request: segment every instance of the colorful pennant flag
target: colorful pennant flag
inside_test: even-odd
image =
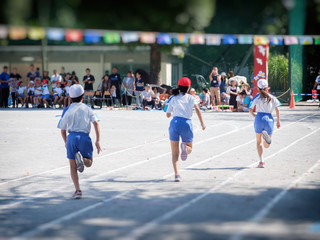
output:
[[[295,45],[299,44],[298,39],[297,37],[293,36],[285,36],[284,39],[285,45]]]
[[[27,31],[25,27],[11,27],[9,30],[9,38],[12,40],[22,40],[26,38],[27,36]]]
[[[220,35],[208,34],[206,34],[206,45],[220,45],[221,43],[221,39]]]
[[[123,43],[138,42],[139,40],[139,33],[137,32],[123,32],[122,35],[122,41]]]
[[[47,31],[46,36],[47,34],[47,39],[49,40],[56,41],[60,41],[64,40],[64,30],[59,28],[48,28]]]
[[[4,25],[0,25],[0,39],[4,39],[8,37],[8,28]]]
[[[67,29],[65,33],[65,40],[68,42],[79,42],[83,40],[83,32],[81,30],[77,29]]]
[[[171,34],[165,33],[159,33],[157,37],[157,44],[161,45],[165,44],[169,45],[172,44],[172,38]]]
[[[264,36],[254,36],[254,45],[266,45],[270,42],[269,41],[268,37]]]
[[[316,45],[320,45],[320,37],[315,37],[314,40],[314,44]]]
[[[190,37],[190,44],[201,44],[201,45],[205,44],[205,35],[203,34],[191,34]]]
[[[181,33],[177,33],[175,34],[174,35],[174,36],[173,40],[175,44],[187,44],[188,42],[188,38],[187,34]]]
[[[238,43],[241,44],[252,44],[253,42],[253,38],[250,34],[249,36],[247,35],[239,35],[238,38]]]
[[[310,36],[301,36],[300,38],[299,36],[299,41],[300,45],[312,45],[313,43],[313,38]]]
[[[269,37],[269,41],[270,45],[283,45],[283,38],[281,37],[275,36],[271,36],[273,37]]]
[[[84,41],[87,43],[97,43],[101,42],[102,36],[101,32],[93,30],[89,30],[84,32]]]
[[[40,40],[45,38],[46,34],[46,32],[44,28],[40,27],[30,27],[28,33],[28,38],[32,40]]]
[[[104,42],[108,44],[115,44],[120,43],[121,40],[120,33],[116,32],[106,32],[103,37]]]
[[[225,44],[235,44],[237,43],[236,36],[234,35],[224,35],[222,39],[222,43]]]
[[[156,37],[155,33],[151,32],[144,32],[140,33],[140,42],[143,43],[148,44],[152,44],[156,42]]]

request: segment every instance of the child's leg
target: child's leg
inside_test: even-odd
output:
[[[178,166],[179,150],[179,141],[171,141],[172,158],[172,162],[175,174],[178,175],[179,173]]]
[[[83,158],[84,165],[87,167],[91,167],[93,162],[93,156],[92,158],[88,159],[90,158]]]
[[[72,159],[69,159],[70,167],[70,172],[72,180],[74,184],[76,190],[80,190],[79,179],[77,171],[77,168],[76,161]]]
[[[192,149],[192,142],[188,142],[190,143],[186,143],[187,149],[188,156],[190,153],[191,155]]]
[[[269,145],[266,141],[263,141],[263,144],[265,148],[269,148],[270,147],[270,143]],[[273,135],[269,135],[271,139],[271,137]]]
[[[260,133],[256,133],[256,137],[257,149],[258,155],[261,161],[263,152],[262,143],[262,134]]]
[[[55,96],[54,99],[54,104],[56,104],[58,100],[58,96]]]
[[[64,107],[67,107],[67,99],[68,101],[67,96],[64,100]]]

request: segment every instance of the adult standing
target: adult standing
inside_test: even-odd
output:
[[[8,73],[8,68],[9,67],[5,66],[3,67],[3,71],[0,76],[1,88],[1,103],[2,107],[7,108],[8,108],[8,104],[9,90],[9,81],[10,75]]]
[[[215,98],[218,106],[219,104],[220,106],[220,86],[219,88],[221,81],[221,77],[218,73],[218,69],[217,67],[213,67],[212,71],[209,77],[210,81],[210,89],[212,101],[212,106],[216,105],[215,104]]]
[[[53,89],[57,88],[56,87],[56,83],[59,82],[60,82],[61,84],[62,80],[61,74],[60,76],[55,68],[53,71],[53,74],[51,78],[52,88]]]
[[[37,77],[41,77],[40,76],[39,72],[35,71],[34,65],[32,63],[30,66],[30,73],[29,71],[27,75],[28,81],[35,81],[36,76]]]
[[[22,77],[17,71],[17,68],[14,67],[12,70],[12,73],[10,74],[10,78],[17,78],[15,79],[19,81]]]
[[[124,105],[128,105],[130,106],[132,102],[132,96],[134,88],[134,76],[132,71],[128,71],[127,74],[127,75],[123,80],[123,85],[125,89],[125,94],[123,94],[123,98],[122,101]]]
[[[84,101],[87,105],[88,101],[88,99],[90,99],[90,103],[92,108],[94,108],[93,98],[93,84],[95,81],[95,79],[93,75],[91,75],[90,70],[88,67],[86,70],[86,74],[83,78],[84,88]],[[92,95],[90,95],[91,93]]]
[[[142,75],[141,72],[137,71],[136,74],[135,86],[134,91],[135,89],[136,102],[136,106],[138,109],[141,108],[141,103],[140,99],[141,95],[145,88],[144,89],[145,83],[146,82],[142,79]]]
[[[320,72],[319,70],[318,75],[315,80],[315,84],[314,85],[313,90],[317,90],[317,94],[320,94]],[[320,95],[318,95],[319,101],[320,99]],[[320,108],[320,104],[319,102],[319,106]]]
[[[115,85],[116,89],[116,93],[118,100],[121,106],[121,96],[120,92],[121,78],[120,74],[118,73],[118,69],[115,65],[112,69],[112,73],[109,77],[111,81],[111,85]]]
[[[65,80],[66,75],[64,66],[62,66],[60,70],[60,74],[59,75],[63,78],[61,79]]]
[[[238,86],[237,87],[237,83],[236,80],[230,80],[230,85],[227,89],[227,95],[228,93],[230,97],[229,101],[229,105],[232,105],[234,109],[235,112],[237,109],[237,103],[236,99],[240,90]]]
[[[45,80],[48,82],[50,81],[50,77],[49,76],[48,77],[49,73],[48,71],[44,71],[43,74],[42,78],[41,79],[41,83],[44,79]]]
[[[220,86],[220,91],[221,95],[226,92],[226,89],[228,85],[228,81],[226,77],[226,73],[224,72],[222,72],[221,75],[221,80],[220,84],[219,88]]]
[[[77,76],[76,77],[76,72],[74,71],[72,71],[70,80],[72,81],[72,85],[75,84],[79,84],[79,80]]]

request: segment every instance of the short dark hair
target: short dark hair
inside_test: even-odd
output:
[[[83,93],[82,95],[76,98],[71,98],[71,99],[73,103],[77,103],[81,102],[82,99],[84,95]]]
[[[8,67],[6,66],[3,67],[4,69],[8,69]]]
[[[182,86],[178,85],[178,88],[172,89],[171,91],[171,95],[177,96],[180,92],[181,93],[184,95],[186,94],[189,88],[190,87]]]
[[[243,91],[238,94],[241,95],[245,95],[246,96],[247,95],[246,91],[243,90]]]
[[[86,68],[86,71],[90,71],[90,68]]]
[[[208,88],[203,88],[203,91],[206,93],[208,93],[209,89],[208,91]]]
[[[118,67],[117,66],[113,66],[112,70],[113,68],[114,70],[114,68],[118,70]]]

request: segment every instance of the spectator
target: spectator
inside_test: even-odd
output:
[[[62,78],[58,73],[56,69],[54,69],[53,72],[52,78],[51,76],[52,89],[53,91],[56,87],[56,83],[59,82],[61,83],[62,82]]]
[[[3,72],[1,73],[0,78],[1,86],[0,84],[1,92],[1,103],[0,105],[5,108],[8,108],[8,104],[9,90],[9,81],[10,75],[8,73],[8,67],[6,66],[3,67]]]
[[[95,79],[93,75],[91,75],[90,70],[88,67],[86,70],[86,74],[83,78],[84,88],[85,91],[84,96],[84,103],[88,104],[88,99],[90,100],[91,108],[94,109],[93,94],[93,84],[95,81]]]
[[[34,98],[33,97],[34,101],[34,107],[40,107],[41,104],[42,94],[41,82],[38,79],[35,83],[35,87]]]
[[[13,78],[17,80],[18,81],[23,77],[18,73],[17,72],[17,68],[14,67],[12,70],[12,73],[10,74],[10,78]]]
[[[42,76],[41,83],[44,79],[45,80],[48,82],[50,81],[50,77],[48,76],[49,72],[48,71],[44,71],[43,74],[43,78]]]
[[[315,84],[314,85],[313,90],[317,90],[317,94],[319,94],[320,94],[320,71],[319,70],[318,75],[315,80]],[[318,95],[318,98],[320,101],[320,95]],[[320,106],[320,102],[319,100],[319,108]]]
[[[21,81],[18,82],[17,93],[17,100],[18,98],[17,106],[18,108],[18,105],[19,101],[20,101],[23,108],[25,108],[26,97],[26,93],[27,89],[24,85],[23,87],[24,83]]]
[[[221,103],[224,105],[229,105],[230,96],[225,92],[224,91],[221,95]]]
[[[36,69],[37,78],[38,76],[40,78],[41,77],[40,74],[40,68],[38,66]]]
[[[111,88],[111,94],[112,102],[112,106],[115,106],[117,97],[117,89],[115,85],[112,85]]]
[[[65,81],[65,79],[66,75],[64,66],[62,66],[60,70],[60,74],[59,74],[62,78],[63,81]]]
[[[232,80],[228,82],[232,85],[227,88],[227,95],[228,93],[230,97],[229,104],[229,105],[233,106],[235,112],[237,109],[237,103],[236,99],[239,91],[239,86],[238,88],[236,80]]]
[[[69,95],[69,91],[71,86],[72,86],[72,82],[71,80],[67,80],[67,84],[64,89],[65,93],[64,102],[64,108],[65,108],[71,104],[71,99]],[[66,78],[68,75],[67,73],[67,75]]]
[[[100,96],[99,94],[98,98],[104,98],[105,96],[105,91],[111,91],[111,81],[108,74],[105,74],[102,78],[102,79],[98,86],[97,91],[100,91]],[[106,99],[104,99],[106,103],[107,106],[111,106],[112,104],[110,100],[110,98]],[[102,107],[102,105],[103,99],[102,102],[100,102]]]
[[[221,75],[220,91],[220,92],[222,96],[223,91],[225,94],[228,85],[228,81],[226,77],[226,73],[224,72],[222,72]]]
[[[58,104],[60,108],[60,104],[63,102],[64,98],[63,95],[63,91],[61,87],[61,82],[56,82],[56,87],[53,91],[53,95],[54,101],[53,107],[55,110],[55,105]]]
[[[15,108],[17,106],[16,103],[17,90],[19,81],[18,82],[17,77],[14,77],[9,79],[10,81],[11,92],[12,100],[12,107]]]
[[[29,108],[29,103],[32,104],[33,104],[34,101],[33,100],[35,88],[34,87],[34,81],[30,81],[28,85],[27,92],[26,108]],[[36,79],[35,77],[35,81],[39,81],[41,79],[37,77]]]
[[[161,107],[160,98],[160,94],[157,87],[154,87],[152,90],[154,94],[152,99],[154,100],[155,104],[155,108],[157,109],[161,109],[162,105]]]
[[[200,98],[198,95],[197,96],[194,88],[191,88],[189,92],[189,94],[190,94],[195,97],[198,102],[198,103],[200,107]]]
[[[215,104],[215,99],[217,99],[217,105],[220,105],[220,87],[219,87],[221,83],[221,78],[219,74],[218,73],[218,69],[217,67],[213,67],[212,71],[209,77],[210,81],[210,89],[212,101],[212,106],[216,105]]]
[[[142,93],[141,95],[142,97],[143,110],[146,110],[147,105],[151,105],[152,109],[153,109],[155,105],[155,101],[152,99],[154,95],[154,93],[151,89],[151,87],[148,83],[145,87],[145,89]]]
[[[77,76],[76,75],[75,71],[72,71],[70,80],[72,81],[72,85],[75,84],[79,84],[79,80]]]
[[[134,86],[134,75],[132,71],[128,71],[126,76],[123,80],[123,85],[125,89],[125,94],[124,92],[122,102],[124,105],[128,105],[130,106],[132,102],[132,97]]]
[[[239,93],[239,96],[238,94],[236,101],[237,99],[237,110],[240,112],[249,112],[250,98],[251,97],[247,96],[246,91],[243,91]]]
[[[234,77],[234,73],[231,69],[228,73],[228,80],[233,77]],[[228,83],[229,87],[231,84],[229,80]]]
[[[67,85],[69,80],[70,80],[72,84],[71,78],[71,74],[69,72],[67,73],[66,74],[66,75],[64,79],[63,86],[66,86]]]
[[[210,108],[210,97],[208,88],[203,88],[203,95],[204,97],[200,105],[201,110],[202,109],[206,109]]]
[[[118,74],[118,69],[115,65],[112,69],[112,73],[109,77],[111,81],[111,85],[115,85],[116,89],[116,93],[120,106],[121,104],[121,96],[120,92],[121,78],[120,74]]]
[[[141,100],[140,102],[141,95],[144,90],[145,82],[142,78],[141,74],[138,70],[136,73],[135,86],[136,103],[137,110],[138,109],[142,108],[141,107]]]
[[[34,81],[36,77],[40,77],[40,76],[39,72],[35,71],[34,66],[32,63],[30,66],[30,73],[29,71],[27,75],[28,81],[28,82],[30,81]]]
[[[241,92],[245,91],[247,96],[251,97],[249,96],[251,96],[251,92],[252,92],[250,88],[250,85],[246,83],[244,83],[241,85],[240,92]]]
[[[49,107],[48,99],[50,98],[50,94],[47,84],[47,80],[43,80],[42,83],[42,99],[41,99],[44,104],[46,104],[46,107]]]

